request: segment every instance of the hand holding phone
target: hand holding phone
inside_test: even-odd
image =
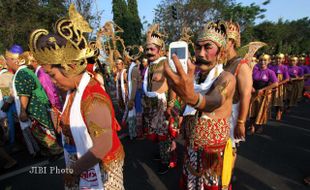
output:
[[[188,67],[187,69],[188,51],[188,45],[186,42],[182,41],[175,41],[177,42],[172,42],[169,46],[169,64],[173,72],[177,72],[176,69],[175,65],[172,59],[172,55],[175,54],[176,54],[179,59],[180,62],[185,73],[187,73]]]

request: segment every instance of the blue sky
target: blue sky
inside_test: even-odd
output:
[[[283,18],[285,20],[294,20],[305,17],[310,17],[310,0],[273,0],[266,6],[263,7],[267,9],[265,14],[266,16],[265,20],[273,21],[277,21],[279,18]],[[144,15],[146,20],[151,23],[154,17],[154,13],[153,11],[157,4],[159,4],[160,0],[138,0],[138,9],[141,20]],[[96,3],[99,10],[104,10],[102,17],[102,24],[107,21],[113,19],[112,10],[112,0],[97,0]],[[236,2],[244,4],[244,5],[248,5],[254,2],[259,5],[266,0],[236,0]],[[256,23],[262,22],[263,20],[257,20]]]

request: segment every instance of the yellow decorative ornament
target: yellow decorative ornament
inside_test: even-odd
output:
[[[238,23],[235,23],[230,20],[226,22],[227,28],[227,38],[229,39],[233,39],[235,42],[237,48],[239,48],[241,44],[240,27]]]
[[[73,4],[71,4],[69,10],[69,19],[64,18],[60,19],[56,22],[55,27],[57,35],[50,34],[47,30],[43,29],[38,29],[31,33],[30,37],[29,46],[31,52],[40,65],[56,65],[60,64],[64,69],[66,75],[75,75],[79,74],[85,70],[87,65],[86,58],[94,56],[94,52],[93,48],[89,47],[87,41],[83,35],[83,33],[92,31],[88,24],[80,14],[76,10]],[[48,38],[47,41],[51,44],[52,47],[38,48],[39,40],[44,38]],[[63,38],[68,42],[63,46],[58,46],[57,40],[61,41],[61,39],[54,38],[58,35]],[[75,65],[75,67],[71,67],[70,65]]]
[[[217,22],[219,23],[210,22],[205,25],[203,30],[198,37],[197,41],[204,41],[208,40],[212,41],[217,44],[218,47],[226,47],[227,39],[226,30],[227,32],[227,27],[224,21]]]
[[[162,33],[160,32],[159,28],[160,28],[159,24],[155,24],[151,26],[150,27],[147,32],[146,37],[146,45],[150,44],[154,44],[162,48],[164,48],[164,39],[166,36]]]

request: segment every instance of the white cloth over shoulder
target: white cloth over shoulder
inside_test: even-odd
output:
[[[132,62],[129,68],[128,75],[128,100],[132,99],[131,98],[132,92],[132,72],[134,68],[136,65],[136,63]],[[134,106],[128,113],[128,118],[136,116],[136,111]]]
[[[90,80],[90,76],[86,73],[84,73],[81,80],[74,98],[70,112],[70,129],[75,143],[77,154],[78,160],[94,145],[88,131],[81,112],[81,106],[82,96]],[[99,164],[96,165],[83,172],[82,173],[80,178],[79,189],[100,190],[104,190],[102,177]],[[68,154],[64,148],[65,158],[66,164],[68,164],[70,159]],[[63,111],[65,110],[67,105],[70,93],[68,93]]]
[[[194,81],[194,89],[196,93],[200,93],[200,94],[204,95],[207,93],[214,82],[223,71],[223,64],[217,64],[209,73],[207,77],[203,83],[199,84],[196,83],[196,81]],[[188,105],[187,105],[183,114],[183,116],[194,115],[196,114],[196,109]]]

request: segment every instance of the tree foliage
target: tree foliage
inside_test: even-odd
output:
[[[166,33],[168,34],[168,38],[172,41],[178,40],[180,37],[181,31],[183,27],[190,27],[196,34],[203,25],[209,21],[213,20],[217,20],[224,19],[229,20],[231,19],[236,22],[240,23],[242,30],[249,26],[254,25],[254,20],[258,18],[263,18],[265,10],[261,8],[261,6],[253,3],[249,6],[245,6],[232,0],[162,0],[160,4],[156,7],[155,12],[155,17],[154,22],[159,23],[162,27],[166,29]],[[177,7],[177,19],[174,19],[172,13],[172,7]],[[263,3],[268,4],[268,1]]]
[[[309,52],[310,48],[310,19],[307,17],[292,21],[283,21],[283,19],[279,19],[278,22],[274,22],[266,21],[255,26],[251,30],[244,40],[249,41],[258,40],[266,42],[269,45],[263,50],[271,54],[275,54],[279,52],[290,54],[295,54],[295,55]]]
[[[142,44],[141,43],[141,38],[142,26],[138,13],[138,8],[137,1],[135,0],[128,0],[128,3],[124,0],[113,0],[112,3],[113,21],[124,30],[124,32],[121,36],[124,40],[126,45]]]
[[[0,3],[0,51],[2,52],[13,44],[20,44],[24,49],[28,49],[28,41],[30,33],[35,29],[42,28],[46,29],[49,31],[53,31],[53,25],[60,17],[68,16],[68,10],[70,3],[74,3],[77,9],[90,24],[92,28],[98,28],[99,24],[100,16],[99,14],[95,15],[93,9],[94,4],[94,0],[1,0]]]
[[[29,34],[35,29],[40,28],[44,28],[50,30],[52,29],[52,24],[56,22],[59,17],[65,15],[67,11],[64,0],[5,0],[1,0],[0,3],[0,51],[2,52],[10,46],[15,43],[21,44],[26,50],[28,46],[28,42]]]

